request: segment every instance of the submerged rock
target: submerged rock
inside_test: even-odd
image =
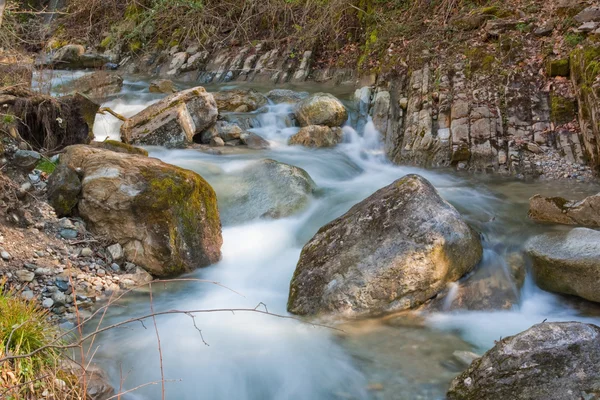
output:
[[[344,124],[348,117],[347,111],[342,103],[331,94],[321,93],[317,93],[303,100],[297,104],[294,113],[295,117],[301,126],[318,125],[325,125],[331,127],[338,127]]]
[[[199,134],[216,122],[218,114],[217,105],[213,96],[202,87],[197,87],[173,94],[158,102],[151,105],[147,108],[127,120],[121,127],[121,138],[126,143],[148,145],[159,145],[169,147],[183,147],[192,143],[195,135]]]
[[[219,198],[222,218],[224,223],[243,222],[260,218],[283,218],[294,214],[304,209],[308,204],[316,187],[316,185],[307,172],[300,168],[272,160],[266,159],[255,163],[244,169],[236,176],[227,181],[223,181],[217,189],[219,193]]]
[[[528,217],[536,221],[572,225],[580,225],[592,227],[600,227],[600,194],[590,196],[581,201],[569,201],[563,198],[559,197],[546,198],[539,195],[535,195],[530,199],[530,203]]]
[[[408,175],[375,193],[339,218],[326,225],[304,246],[291,283],[287,310],[296,314],[341,313],[347,316],[408,309],[418,306],[444,289],[447,283],[456,281],[473,269],[482,257],[482,248],[478,235],[464,221],[456,209],[442,199],[430,182],[417,175]]]
[[[526,245],[526,250],[532,260],[532,268],[534,277],[538,285],[543,289],[554,292],[578,296],[591,301],[600,302],[600,232],[585,228],[576,228],[568,232],[549,233],[537,236],[529,240]]]
[[[221,255],[222,236],[215,192],[205,180],[194,172],[173,166],[149,157],[119,153],[87,146],[70,146],[61,157],[61,162],[73,168],[81,168],[83,172],[81,199],[78,204],[79,215],[88,223],[90,231],[122,246],[127,261],[137,264],[156,276],[172,276],[217,262]]]
[[[343,136],[343,132],[341,128],[337,127],[332,128],[327,126],[310,125],[302,128],[294,135],[289,140],[289,145],[302,145],[306,147],[315,147],[319,148],[324,147],[332,147],[341,142]]]
[[[56,168],[48,180],[48,199],[55,211],[58,217],[63,217],[71,215],[79,200],[79,195],[81,191],[82,187],[81,181],[76,171],[63,163],[61,163]]]
[[[229,111],[230,112],[248,112],[253,111],[267,104],[267,98],[263,95],[253,90],[227,90],[225,91],[215,92],[213,95],[216,101],[219,112]]]
[[[267,149],[270,147],[270,143],[266,140],[260,136],[254,133],[250,132],[245,132],[240,136],[240,140],[250,149],[256,150]]]
[[[474,361],[468,369],[452,381],[451,386],[447,394],[449,400],[552,400],[575,399],[596,399],[600,397],[600,328],[594,325],[572,322],[554,322],[535,325],[529,329],[512,337],[504,338],[482,357]]]

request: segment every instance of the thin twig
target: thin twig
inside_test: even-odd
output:
[[[152,283],[149,284],[149,289],[150,309],[152,314],[152,318],[155,330],[157,341],[159,356],[160,363],[161,381],[161,400],[165,400],[165,384],[164,371],[162,349],[161,344],[160,337],[157,324],[156,319],[153,302],[153,298]]]

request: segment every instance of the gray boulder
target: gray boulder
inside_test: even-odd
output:
[[[200,134],[216,122],[218,114],[217,105],[212,95],[202,87],[197,87],[173,94],[150,106],[127,120],[121,127],[121,137],[124,143],[146,145],[159,145],[167,147],[184,147],[189,144],[193,143],[194,136]]]
[[[304,246],[291,283],[287,310],[296,314],[338,313],[348,316],[410,309],[420,305],[444,289],[448,283],[456,281],[473,269],[482,257],[482,247],[477,233],[466,224],[457,210],[441,198],[435,188],[425,179],[417,175],[408,175],[375,193],[349,210],[346,214],[326,225]]]
[[[174,85],[174,84],[171,80],[165,79],[161,79],[159,80],[155,80],[151,82],[149,88],[149,92],[154,93],[161,93],[170,94],[176,92]]]
[[[244,169],[237,175],[215,184],[215,189],[219,194],[219,207],[221,211],[221,217],[224,223],[241,222],[262,218],[283,218],[294,214],[302,210],[309,204],[316,185],[307,172],[298,167],[267,159],[255,163]]]
[[[585,228],[576,228],[568,232],[549,233],[537,236],[529,240],[526,245],[526,250],[532,260],[533,274],[538,285],[543,289],[554,292],[578,296],[591,301],[600,302],[600,232]]]
[[[82,183],[76,171],[65,164],[59,164],[48,180],[48,199],[55,211],[58,217],[70,216],[75,208],[79,200],[79,195],[82,188]]]
[[[296,105],[294,113],[295,117],[301,126],[318,125],[323,125],[331,127],[338,127],[344,124],[348,117],[347,111],[342,103],[331,94],[322,93],[318,93],[304,99]]]
[[[249,149],[258,150],[267,149],[270,147],[270,143],[266,140],[260,136],[254,133],[250,132],[244,132],[240,137],[242,143],[246,145]]]
[[[239,139],[244,131],[236,124],[221,120],[216,122],[215,124],[202,133],[201,140],[202,143],[206,144],[210,143],[211,139],[216,137],[220,137],[224,142],[232,140]]]
[[[452,381],[451,386],[447,394],[449,400],[560,400],[571,399],[600,399],[600,328],[594,325],[572,322],[540,323],[525,331],[514,336],[502,339],[482,357],[474,361],[468,369]]]
[[[536,221],[572,225],[580,225],[592,227],[600,227],[600,194],[590,196],[581,201],[569,201],[563,198],[559,197],[548,198],[536,195],[531,198],[528,216]]]

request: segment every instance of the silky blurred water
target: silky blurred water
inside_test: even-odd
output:
[[[237,312],[198,314],[193,321],[188,315],[169,315],[157,317],[162,349],[166,388],[166,399],[443,399],[449,381],[461,371],[452,361],[454,350],[468,350],[482,354],[500,338],[517,333],[544,320],[579,320],[600,323],[597,308],[541,291],[528,277],[520,295],[520,301],[509,310],[436,312],[418,316],[352,322],[338,326],[343,332],[271,316]],[[303,245],[324,225],[379,189],[409,173],[418,173],[430,180],[444,198],[453,204],[482,235],[486,256],[479,268],[507,268],[503,258],[509,253],[519,252],[527,238],[537,233],[557,228],[532,223],[526,217],[528,200],[533,194],[560,195],[576,199],[600,191],[597,186],[564,182],[524,182],[490,176],[459,175],[450,171],[434,171],[391,164],[385,160],[379,134],[369,120],[358,133],[352,126],[344,126],[344,142],[333,149],[309,149],[287,146],[287,139],[298,130],[285,122],[292,109],[289,105],[269,105],[267,111],[253,114],[259,127],[252,130],[272,143],[270,150],[237,152],[215,155],[195,150],[169,150],[162,148],[149,148],[150,156],[199,172],[215,189],[220,202],[236,188],[230,186],[231,179],[252,163],[268,158],[305,168],[319,187],[307,209],[291,217],[275,220],[255,220],[241,224],[234,221],[223,226],[223,260],[217,264],[192,273],[188,277],[220,282],[235,292],[208,283],[188,282],[154,286],[154,305],[156,310],[196,310],[216,308],[259,308],[285,315],[290,280]],[[108,371],[115,386],[124,390],[161,379],[156,335],[148,319],[144,326],[138,323],[102,334],[95,343],[95,361]],[[126,116],[131,116],[164,96],[149,93],[147,80],[127,78],[123,92],[109,98],[104,105]],[[111,308],[101,324],[108,324],[150,312],[147,293],[140,293],[127,298],[120,306]],[[107,115],[98,117],[94,130],[98,140],[119,138],[119,121]],[[153,384],[126,395],[124,399],[161,399],[161,385]],[[351,92],[339,88],[335,94],[348,102]],[[256,88],[264,93],[271,88]],[[449,293],[456,293],[459,283]]]

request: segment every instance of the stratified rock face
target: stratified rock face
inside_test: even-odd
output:
[[[579,202],[569,201],[561,197],[548,198],[536,195],[530,199],[530,206],[528,216],[536,221],[572,225],[580,225],[592,227],[600,227],[600,194],[590,196]]]
[[[538,285],[545,290],[566,294],[578,296],[591,301],[600,302],[600,232],[585,228],[576,228],[568,232],[550,233],[537,236],[529,240],[526,246],[526,251],[532,259],[534,277]]]
[[[438,293],[450,282],[455,281],[474,268],[482,256],[482,248],[478,235],[464,221],[456,209],[442,199],[434,187],[425,179],[417,175],[409,175],[376,192],[345,214],[322,228],[304,247],[291,282],[288,311],[298,314],[341,313],[348,316],[408,309],[418,306]]]
[[[123,78],[117,74],[106,71],[98,71],[86,75],[73,81],[67,85],[67,89],[81,93],[96,101],[102,100],[109,95],[121,92],[123,84]]]
[[[121,127],[121,138],[126,143],[146,145],[159,145],[167,147],[183,147],[192,143],[195,136],[211,126],[216,122],[218,114],[217,105],[213,96],[202,87],[196,87],[169,96],[145,109],[127,120]]]
[[[225,91],[215,92],[213,95],[216,101],[219,112],[229,111],[230,112],[248,112],[253,111],[267,104],[267,98],[263,95],[253,90],[227,90]]]
[[[558,323],[541,323],[517,335],[503,339],[482,357],[474,361],[469,368],[453,381],[447,395],[449,400],[553,400],[576,399],[600,399],[600,328],[594,325],[572,322]]]
[[[123,246],[126,259],[144,268],[155,276],[172,276],[215,263],[220,259],[222,242],[221,227],[215,192],[205,180],[194,172],[179,168],[145,156],[119,153],[87,146],[70,146],[61,158],[61,162],[73,168],[81,168],[83,172],[81,199],[78,204],[79,214],[86,220],[91,231]]]
[[[318,93],[304,99],[296,105],[294,113],[297,120],[303,127],[311,125],[323,125],[331,127],[338,127],[344,124],[348,117],[347,111],[342,103],[331,94],[322,93]]]
[[[288,140],[290,145],[302,145],[306,147],[332,147],[341,142],[343,135],[342,129],[338,127],[331,128],[327,126],[310,125],[302,128]]]
[[[307,172],[300,168],[273,160],[267,159],[253,164],[241,171],[239,175],[221,183],[222,187],[218,187],[223,223],[248,221],[259,218],[283,218],[301,211],[309,204],[316,185]]]
[[[70,216],[77,204],[82,187],[81,181],[76,171],[63,163],[61,163],[52,174],[48,180],[48,198],[49,202],[53,207],[58,217]]]

